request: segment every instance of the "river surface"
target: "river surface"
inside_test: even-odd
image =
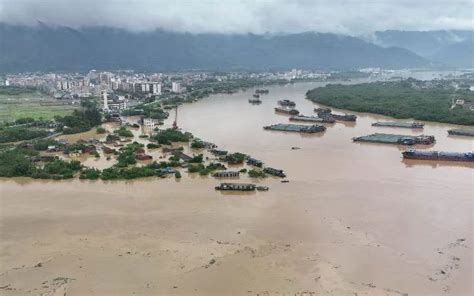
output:
[[[290,182],[282,184],[278,178],[268,178],[261,181],[240,177],[241,182],[258,182],[269,186],[271,191],[246,194],[223,194],[212,189],[219,181],[211,177],[190,176],[184,172],[182,180],[153,178],[125,182],[79,181],[33,181],[26,179],[1,179],[0,184],[1,205],[0,226],[0,285],[5,295],[26,295],[42,293],[76,295],[450,295],[472,295],[473,261],[472,250],[473,226],[474,166],[462,163],[403,160],[400,153],[407,147],[393,145],[354,143],[351,138],[376,132],[435,135],[436,144],[421,149],[456,151],[474,151],[473,138],[448,136],[447,132],[453,125],[426,122],[424,131],[370,126],[373,122],[394,119],[378,115],[347,112],[358,115],[356,123],[326,124],[327,130],[323,134],[307,135],[263,130],[263,126],[278,123],[288,123],[288,117],[273,112],[278,100],[286,98],[296,101],[296,108],[304,115],[314,115],[313,109],[319,105],[304,99],[305,91],[325,83],[299,83],[291,85],[268,87],[270,94],[261,96],[263,104],[253,105],[247,103],[255,89],[228,95],[216,95],[179,108],[178,126],[198,137],[216,144],[222,149],[249,154],[273,167],[284,169]],[[165,124],[170,125],[174,115]]]

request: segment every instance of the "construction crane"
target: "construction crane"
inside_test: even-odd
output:
[[[178,115],[178,105],[176,105],[175,108],[175,118],[172,126],[174,130],[175,129],[178,129],[178,123],[177,125]]]

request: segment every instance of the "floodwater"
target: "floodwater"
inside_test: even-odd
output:
[[[407,147],[377,144],[353,143],[352,137],[378,132],[434,135],[437,143],[424,149],[455,151],[474,151],[473,138],[448,136],[447,131],[452,125],[427,122],[423,131],[370,126],[372,122],[392,119],[381,116],[357,113],[357,123],[328,124],[324,134],[306,135],[262,130],[265,125],[288,122],[288,117],[273,112],[277,100],[287,98],[296,101],[297,108],[303,115],[314,115],[315,104],[304,99],[305,92],[323,83],[301,83],[292,85],[268,87],[270,94],[261,96],[262,105],[248,104],[254,89],[230,95],[216,95],[179,108],[178,126],[226,150],[243,152],[263,161],[269,166],[284,169],[290,183],[281,183],[276,177],[258,181],[240,177],[241,182],[259,182],[270,187],[268,192],[222,194],[212,189],[220,182],[212,177],[190,176],[186,172],[178,182],[174,178],[111,182],[93,181],[42,181],[23,179],[1,180],[0,187],[0,290],[3,295],[64,295],[233,295],[472,295],[473,261],[472,250],[473,226],[474,166],[466,164],[423,161],[403,161],[400,153]],[[171,125],[173,115],[165,124]]]

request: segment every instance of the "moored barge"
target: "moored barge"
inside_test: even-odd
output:
[[[277,169],[270,167],[265,167],[263,171],[263,172],[268,174],[271,175],[283,178],[287,177],[283,170],[279,169]]]
[[[282,107],[275,107],[275,112],[280,113],[292,115],[298,115],[299,113],[299,111],[295,109],[286,108]]]
[[[335,121],[335,119],[327,117],[312,116],[296,115],[297,116],[292,116],[288,119],[291,121],[309,122],[328,123],[334,123]]]
[[[384,143],[389,144],[410,145],[421,144],[425,145],[429,145],[435,143],[435,137],[433,136],[422,135],[418,136],[404,135],[390,134],[376,133],[370,135],[358,137],[353,138],[353,141],[358,142],[363,142]]]
[[[474,137],[474,130],[464,129],[450,129],[449,131],[448,129],[448,134],[451,135],[465,136],[469,136]]]
[[[248,102],[252,104],[260,104],[263,102],[258,98],[254,98],[256,99],[249,99]]]
[[[409,159],[435,160],[438,161],[465,161],[474,162],[474,152],[454,152],[432,151],[423,151],[412,149],[402,152],[403,157]]]
[[[279,105],[284,106],[292,107],[296,106],[296,103],[293,101],[286,99],[282,99],[284,100],[279,100],[278,103]]]
[[[221,183],[220,185],[215,187],[216,190],[231,191],[253,191],[255,190],[257,186],[255,184],[247,183]]]
[[[310,133],[314,133],[326,131],[326,127],[319,125],[313,125],[309,126],[309,125],[287,124],[273,124],[275,125],[265,126],[264,129],[267,130],[283,131],[290,132]]]
[[[344,114],[342,115],[331,113],[332,110],[328,108],[317,108],[313,110],[318,114],[318,117],[329,119],[331,119],[341,121],[356,121],[357,117],[356,115]]]
[[[407,128],[416,129],[423,129],[424,125],[423,123],[415,122],[376,122],[372,124],[372,126],[387,127]]]

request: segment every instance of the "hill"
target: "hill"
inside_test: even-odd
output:
[[[369,67],[398,68],[423,67],[429,64],[427,60],[405,49],[392,47],[383,48],[357,38],[332,34],[310,33],[279,35],[257,35],[251,34],[239,35],[178,33],[158,30],[149,32],[131,32],[119,29],[104,27],[91,27],[76,29],[65,27],[54,27],[41,24],[36,27],[16,26],[0,23],[0,68],[4,72],[37,71],[86,71],[92,68],[101,69],[119,69],[132,68],[138,70],[165,71],[195,69],[206,70],[275,70],[296,68],[309,69],[349,69]]]

